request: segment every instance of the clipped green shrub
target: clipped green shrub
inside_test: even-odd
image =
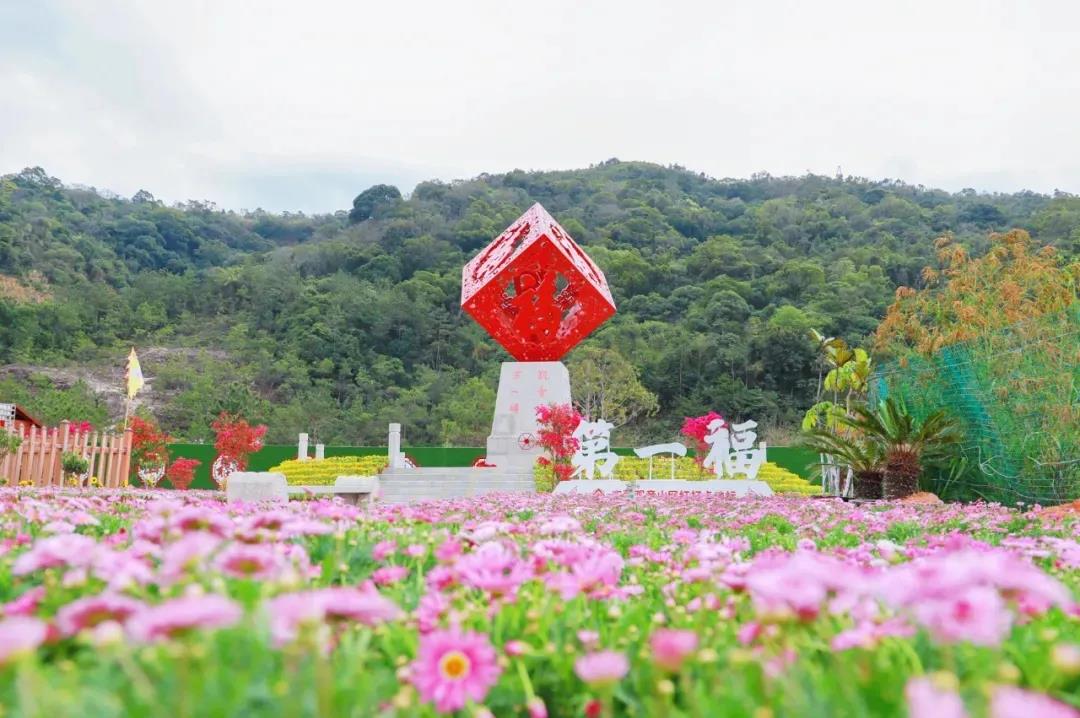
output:
[[[285,474],[287,483],[291,485],[332,485],[338,476],[376,476],[388,466],[388,457],[380,455],[370,455],[368,456],[345,456],[303,460],[295,459],[284,461],[267,471]]]

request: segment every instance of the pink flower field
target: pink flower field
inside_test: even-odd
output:
[[[800,498],[738,499],[716,495],[653,497],[519,495],[366,509],[329,501],[294,501],[284,505],[229,505],[212,492],[126,491],[68,493],[0,490],[0,716],[530,716],[873,716],[1031,718],[1080,715],[1080,521],[989,505],[864,505]]]

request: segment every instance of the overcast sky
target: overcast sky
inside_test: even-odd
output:
[[[67,183],[91,185],[129,196],[142,187],[164,200],[207,199],[229,208],[330,211],[347,207],[355,194],[376,182],[394,183],[407,193],[419,180],[468,178],[482,172],[583,167],[612,157],[680,164],[716,177],[837,172],[958,189],[1080,191],[1080,2],[934,0],[929,2],[623,1],[553,0],[434,1],[222,0],[0,0],[0,174],[38,164]]]

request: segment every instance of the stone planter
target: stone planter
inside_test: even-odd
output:
[[[239,464],[234,459],[219,455],[212,464],[211,471],[211,477],[220,490],[224,490],[230,475],[239,470]]]
[[[226,485],[226,498],[229,503],[240,502],[288,501],[288,486],[284,475],[279,473],[261,472],[234,472],[228,478]]]
[[[165,465],[152,465],[138,468],[137,474],[144,488],[154,489],[164,476],[165,472]]]

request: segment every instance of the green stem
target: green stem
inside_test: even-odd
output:
[[[897,638],[896,644],[907,657],[912,667],[913,671],[916,675],[920,675],[924,673],[924,669],[921,660],[916,652],[909,642]]]
[[[528,701],[533,701],[536,697],[534,689],[523,661],[519,660],[515,660],[515,664],[518,675],[522,683],[525,694]]]
[[[151,682],[143,670],[132,661],[130,654],[123,652],[119,652],[117,659],[121,669],[130,681],[139,697],[143,701],[149,706],[154,704],[154,692]]]
[[[329,716],[334,715],[333,706],[333,677],[328,658],[320,654],[316,661],[315,672],[316,670],[317,703],[319,707],[319,715],[324,716]]]

